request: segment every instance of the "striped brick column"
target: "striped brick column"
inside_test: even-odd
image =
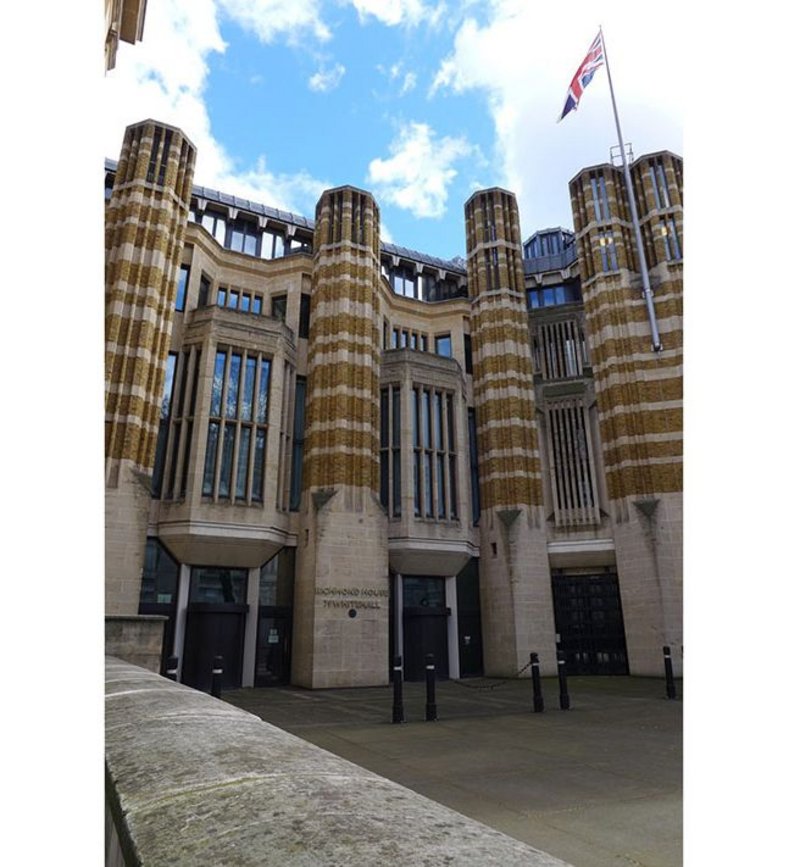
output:
[[[546,542],[543,526],[541,469],[535,425],[533,371],[528,328],[518,211],[514,195],[504,190],[495,188],[475,193],[465,205],[469,294],[472,299],[471,328],[473,356],[473,391],[476,410],[481,500],[481,555],[480,570],[485,666],[488,674],[511,674],[526,662],[532,649],[540,652],[545,668],[552,668],[553,624]]]
[[[667,643],[677,650],[682,644],[681,614],[682,592],[682,215],[681,160],[669,153],[640,158],[631,169],[663,352],[654,353],[633,236],[633,230],[621,170],[607,164],[582,172],[569,184],[579,253],[588,342],[591,350],[607,488],[610,503],[631,674],[660,674],[663,670],[661,647]],[[591,175],[604,177],[609,195],[609,213],[598,220],[593,201]],[[656,156],[660,159],[659,185],[666,181],[666,194],[654,190]],[[609,249],[600,249],[612,241],[618,268],[610,268]]]
[[[114,184],[106,212],[105,249],[106,292],[105,433],[106,479],[106,569],[107,611],[120,614],[136,613],[150,497],[149,482],[155,457],[158,423],[177,287],[177,275],[190,201],[195,149],[180,130],[150,120],[127,127]]]
[[[325,191],[316,209],[310,320],[303,494],[296,588],[293,682],[313,688],[351,685],[375,685],[387,682],[388,615],[387,518],[378,501],[379,467],[379,371],[378,288],[380,277],[378,208],[370,194],[349,186]]]

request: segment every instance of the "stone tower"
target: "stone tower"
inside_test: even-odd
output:
[[[108,614],[137,614],[158,427],[167,355],[170,340],[180,258],[191,195],[195,148],[180,130],[149,120],[127,127],[106,217],[105,250],[105,469],[106,491],[106,597]]]
[[[554,631],[546,536],[543,521],[541,474],[534,415],[534,386],[527,317],[519,219],[515,196],[504,190],[495,188],[475,193],[465,205],[468,285],[472,301],[471,322],[474,398],[477,422],[481,508],[481,556],[480,561],[481,607],[484,620],[484,665],[488,675],[511,675],[528,661],[530,651],[537,651],[546,669],[554,670]]]
[[[388,679],[389,583],[387,569],[387,519],[379,501],[379,372],[380,360],[377,293],[380,278],[379,211],[371,195],[349,186],[325,191],[316,208],[310,318],[305,456],[297,560],[293,671],[293,682],[312,688],[384,684]]]
[[[662,349],[654,352],[622,170],[607,164],[584,170],[569,183],[579,256],[587,333],[591,350],[604,461],[631,674],[663,674],[662,645],[672,646],[675,671],[680,671],[682,579],[682,160],[666,151],[638,159],[631,169]]]

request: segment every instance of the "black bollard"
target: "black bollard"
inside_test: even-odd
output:
[[[565,669],[565,663],[562,650],[557,650],[557,661],[559,685],[559,702],[561,711],[570,709],[570,701],[567,687],[567,683]]]
[[[177,682],[178,656],[170,656],[167,661],[166,668],[166,677]]]
[[[426,721],[437,721],[437,712],[435,700],[435,670],[433,654],[426,654],[426,684],[427,692],[426,715]]]
[[[544,709],[544,703],[541,689],[541,685],[538,654],[531,651],[530,655],[533,696],[533,708],[534,712],[542,712]]]
[[[221,698],[223,666],[223,657],[218,655],[213,657],[212,671],[211,696],[217,698]]]
[[[663,646],[664,663],[666,680],[666,693],[668,699],[676,699],[676,693],[672,665],[671,654],[671,650],[669,646]]]
[[[392,714],[392,723],[400,723],[404,722],[403,696],[402,693],[402,656],[395,656],[393,670],[394,700]]]

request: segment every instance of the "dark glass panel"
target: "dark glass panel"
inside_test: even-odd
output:
[[[267,420],[269,397],[270,374],[271,364],[269,359],[262,359],[261,365],[257,407],[256,420],[261,423],[265,423]]]
[[[237,418],[241,368],[241,362],[242,358],[240,354],[235,353],[231,355],[228,373],[228,385],[226,399],[226,417],[232,419]]]
[[[242,500],[246,499],[248,475],[250,446],[252,429],[248,426],[242,426],[240,433],[240,438],[236,474],[236,498]]]
[[[236,426],[234,423],[226,423],[224,429],[222,454],[221,459],[219,487],[219,497],[226,498],[230,496],[230,489],[232,473],[233,454]]]
[[[175,311],[182,311],[185,309],[186,293],[189,275],[189,266],[186,265],[182,265],[179,270]]]
[[[257,358],[250,356],[246,357],[240,418],[248,422],[252,420],[256,368]]]
[[[216,468],[217,447],[219,431],[219,422],[209,422],[207,444],[204,469],[203,486],[202,492],[204,496],[209,496],[213,494],[214,477]]]
[[[253,472],[253,482],[252,499],[260,503],[263,499],[264,462],[266,439],[266,431],[263,427],[256,430]]]
[[[145,555],[140,594],[140,603],[170,604],[174,601],[177,589],[179,570],[179,565],[156,538],[148,538],[146,544]]]
[[[223,603],[246,604],[247,570],[218,567],[193,567],[191,571],[190,592],[189,602],[218,604]]]

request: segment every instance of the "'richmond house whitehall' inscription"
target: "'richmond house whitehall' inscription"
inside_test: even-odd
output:
[[[323,602],[324,607],[333,608],[380,609],[380,598],[388,598],[389,594],[388,589],[365,587],[317,587],[315,595],[324,597]]]

